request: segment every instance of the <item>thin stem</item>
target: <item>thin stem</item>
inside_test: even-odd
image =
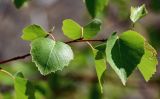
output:
[[[54,33],[53,32],[55,28],[54,26],[53,26],[50,31],[50,33]]]
[[[134,30],[135,26],[135,23],[131,23],[131,30]]]
[[[81,27],[81,38],[83,38],[83,33],[84,35],[83,31],[83,27]]]
[[[0,64],[8,63],[9,62],[17,60],[26,58],[26,57],[30,56],[30,53],[27,53],[27,54],[20,56],[19,56],[9,59],[2,61],[0,61]]]
[[[32,55],[30,53],[26,53],[28,54],[25,54],[21,56],[14,57],[6,60],[0,61],[0,64],[8,63],[9,62],[18,60],[23,59]],[[78,39],[70,41],[65,42],[63,42],[67,44],[79,42],[104,42],[108,40],[106,39],[92,40],[84,40],[81,38],[79,39]]]
[[[86,43],[91,47],[91,49],[95,50],[93,49],[95,48],[91,45],[92,44],[87,41]]]
[[[51,34],[49,34],[54,41],[55,41],[55,37]]]
[[[133,29],[135,27],[135,23],[133,23],[132,26]]]
[[[0,72],[2,72],[10,77],[14,80],[15,78],[12,74],[7,71],[2,69],[3,68],[0,68]]]
[[[81,42],[87,42],[85,41],[92,42],[103,42],[107,41],[107,39],[95,40],[86,40],[76,39],[78,40],[69,41],[64,43],[70,44],[68,43]]]
[[[48,31],[49,35],[50,37],[51,35],[51,37],[55,42],[55,38],[52,34],[55,28],[54,25],[50,31],[49,33]]]

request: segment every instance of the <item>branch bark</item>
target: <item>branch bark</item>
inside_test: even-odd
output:
[[[0,64],[4,64],[9,62],[18,60],[23,59],[32,55],[29,53],[28,53],[20,56],[18,56],[14,57],[6,60],[0,61]],[[70,44],[70,43],[83,42],[88,42],[86,41],[91,42],[104,42],[108,40],[106,39],[101,39],[97,40],[99,39],[95,40],[96,39],[90,40],[76,39],[77,40],[68,41],[63,43]],[[0,69],[1,69],[1,68],[0,67]]]

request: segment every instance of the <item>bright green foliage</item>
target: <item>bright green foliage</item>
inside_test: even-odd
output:
[[[138,66],[138,67],[140,71],[144,77],[146,81],[148,81],[156,71],[156,66],[158,63],[157,56],[157,52],[156,51],[149,43],[145,42],[144,49],[145,47],[145,54],[144,54],[140,63]]]
[[[144,4],[142,6],[135,8],[137,7],[131,7],[131,13],[130,18],[132,21],[134,23],[140,19],[142,18],[148,13],[146,8]]]
[[[24,40],[32,41],[38,38],[47,36],[48,33],[44,30],[41,26],[33,24],[34,25],[30,25],[28,26],[23,29],[23,35],[20,37]]]
[[[141,35],[134,31],[133,31],[130,30],[123,33],[118,37],[115,33],[108,39],[107,43],[106,54],[107,60],[111,66],[120,78],[123,84],[125,85],[126,82],[128,77],[130,76],[133,71],[137,66],[139,64],[144,53],[144,39]]]
[[[78,39],[82,37],[82,28],[79,24],[74,21],[70,19],[67,19],[63,21],[63,24],[62,29],[64,33],[64,35],[70,38],[71,39]]]
[[[101,15],[106,5],[108,4],[109,0],[85,0],[86,6],[88,10],[88,11],[92,17],[93,18],[94,18],[100,15],[100,13]]]
[[[88,39],[93,37],[100,31],[101,27],[101,21],[99,19],[95,19],[93,20],[85,26],[83,27],[82,27],[77,23],[70,19],[67,19],[63,21],[63,24],[62,29],[64,33],[64,35],[65,35],[71,39],[77,39],[81,38]]]
[[[19,9],[20,8],[29,0],[13,0],[15,7]]]
[[[15,91],[16,95],[16,99],[35,99],[34,92],[35,91],[33,85],[30,83],[32,82],[30,82],[26,79],[25,79],[22,77],[18,75],[23,75],[21,74],[23,73],[19,74],[19,73],[15,76],[14,83]]]
[[[99,83],[101,90],[101,92],[103,92],[102,81],[101,83],[101,78],[106,69],[106,62],[104,58],[104,57],[99,58],[99,56],[102,56],[103,53],[99,51],[96,49],[92,49],[94,54],[95,63],[96,71],[98,78]],[[101,54],[101,55],[100,55],[100,54]]]
[[[100,31],[102,22],[98,19],[95,19],[93,20],[88,24],[85,26],[84,25],[83,32],[83,37],[84,39],[88,39],[93,37],[96,36],[99,31]]]
[[[62,70],[63,68],[69,64],[69,63],[73,58],[73,53],[71,48],[67,44],[60,42],[56,41],[58,42],[52,40],[48,38],[41,38],[34,40],[31,44],[31,52],[33,63],[34,61],[36,65],[41,73],[41,74],[46,75],[52,72],[54,72],[58,70]]]

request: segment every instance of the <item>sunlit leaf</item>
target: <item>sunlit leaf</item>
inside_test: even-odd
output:
[[[123,84],[125,85],[126,82],[128,77],[130,76],[133,71],[137,66],[139,64],[144,53],[144,39],[141,35],[134,31],[133,31],[130,30],[123,33],[119,36],[115,35],[117,34],[115,33],[108,39],[107,43],[106,54],[107,60],[111,66],[120,78]]]
[[[62,28],[64,35],[70,38],[71,39],[78,39],[82,37],[82,28],[79,24],[74,21],[70,19],[67,19],[63,21],[63,25]]]
[[[130,18],[134,24],[136,21],[137,21],[142,18],[148,13],[146,8],[144,4],[142,6],[138,7],[131,7],[131,13]]]
[[[101,24],[102,24],[100,20],[98,19],[94,19],[86,25],[83,27],[82,27],[77,23],[74,21],[70,19],[67,19],[63,21],[63,24],[62,29],[64,33],[64,36],[65,34],[68,38],[73,39],[81,39],[79,38],[89,39],[97,35],[97,34],[100,30],[101,28]]]
[[[67,67],[69,63],[73,58],[73,54],[72,50],[69,45],[66,44],[62,42],[57,41],[57,42],[52,40],[48,38],[41,38],[34,40],[31,44],[31,53],[33,62],[35,63],[41,73],[41,74],[46,75],[52,72],[54,72],[58,70],[62,70],[66,65]]]
[[[144,45],[145,50],[145,54],[144,54],[140,63],[138,66],[139,69],[146,81],[150,80],[150,79],[152,76],[156,71],[156,65],[158,65],[157,54],[156,50],[152,47],[149,43],[145,42],[145,47]]]
[[[34,25],[30,25],[24,28],[23,31],[23,35],[20,37],[24,40],[26,40],[30,41],[34,40],[38,38],[47,36],[48,33],[44,30],[41,26],[33,24]]]
[[[33,85],[30,83],[32,82],[30,82],[26,79],[22,77],[21,76],[23,75],[18,73],[15,77],[14,82],[15,91],[16,95],[16,99],[35,99],[34,92],[35,91]]]

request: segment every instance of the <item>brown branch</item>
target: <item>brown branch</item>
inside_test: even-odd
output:
[[[2,61],[0,61],[0,64],[8,63],[9,62],[17,60],[26,58],[26,57],[30,56],[30,53],[27,53],[27,54],[20,56],[19,56],[9,59]]]
[[[88,42],[86,41],[91,42],[104,42],[108,39],[96,40],[88,40],[76,39],[78,40],[74,40],[66,42],[65,43],[67,44],[77,42]]]
[[[0,61],[0,64],[4,64],[9,62],[18,60],[23,59],[30,56],[32,54],[28,53],[27,54],[20,56],[14,57],[6,60]],[[70,43],[83,42],[88,42],[86,41],[91,42],[103,42],[107,41],[107,39],[95,40],[88,40],[76,39],[77,40],[68,41],[63,43],[70,44]],[[1,69],[1,68],[0,67],[0,69]]]

